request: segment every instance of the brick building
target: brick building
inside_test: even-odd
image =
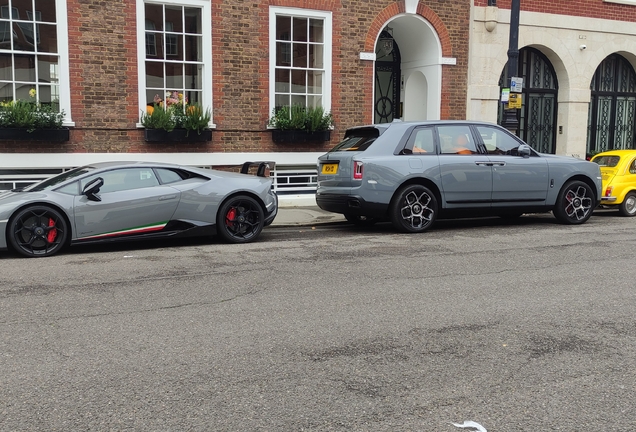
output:
[[[347,127],[377,120],[465,117],[470,2],[426,1],[268,0],[1,0],[0,30],[5,27],[0,52],[0,99],[27,98],[28,91],[35,87],[42,102],[58,101],[70,131],[70,141],[62,142],[0,140],[0,154],[4,168],[65,168],[104,159],[141,159],[167,160],[202,166],[229,165],[256,158],[276,161],[278,167],[315,165],[316,156],[335,145]],[[212,110],[212,141],[200,143],[146,143],[139,116],[155,96],[167,92],[176,91]],[[275,105],[298,104],[323,106],[335,119],[330,142],[275,144],[266,123]],[[22,34],[27,27],[39,35],[36,43],[12,43],[11,30]]]
[[[511,0],[398,0],[108,0],[0,0],[0,100],[25,99],[34,87],[41,102],[58,102],[71,133],[67,142],[0,140],[0,188],[12,187],[46,168],[50,172],[100,160],[123,159],[162,160],[200,166],[228,166],[255,159],[275,160],[279,171],[295,173],[310,190],[317,156],[335,144],[348,126],[399,119],[474,119],[499,121],[501,106],[499,99],[507,56]],[[538,149],[555,153],[579,155],[614,146],[634,147],[634,85],[636,0],[575,0],[555,4],[537,0],[522,0],[519,40],[521,67],[525,80],[520,135]],[[175,91],[211,110],[211,141],[199,143],[146,143],[140,117],[155,96]],[[322,107],[331,112],[336,123],[329,142],[275,144],[267,124],[274,106],[297,104]],[[282,182],[293,181],[289,175]]]

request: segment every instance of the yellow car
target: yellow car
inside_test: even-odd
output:
[[[596,154],[591,161],[597,163],[600,167],[602,178],[602,187],[601,206],[608,208],[617,208],[623,216],[636,216],[636,150],[612,150]]]

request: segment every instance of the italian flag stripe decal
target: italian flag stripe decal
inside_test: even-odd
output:
[[[90,239],[94,239],[112,237],[123,235],[132,234],[137,234],[150,232],[162,230],[167,224],[167,222],[162,222],[160,223],[123,230],[110,232],[81,238],[77,240]]]

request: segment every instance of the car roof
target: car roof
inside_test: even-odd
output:
[[[459,120],[437,120],[415,121],[405,121],[395,120],[389,123],[370,124],[361,126],[357,126],[347,129],[350,130],[369,128],[387,129],[390,128],[404,129],[416,126],[429,126],[452,125],[479,125],[501,127],[495,123],[483,121]]]
[[[594,157],[602,156],[615,155],[621,156],[622,155],[629,155],[636,154],[636,149],[617,149],[615,150],[608,150],[594,155]]]
[[[154,162],[136,161],[108,161],[106,162],[100,162],[84,165],[87,167],[97,170],[107,169],[112,168],[119,168],[136,166],[145,167],[164,167],[181,168],[181,166],[173,164],[165,163]]]

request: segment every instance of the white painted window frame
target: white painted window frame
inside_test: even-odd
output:
[[[636,6],[636,0],[603,0],[604,2],[611,3],[616,3],[621,4],[632,5]]]
[[[59,86],[59,104],[60,110],[64,112],[63,126],[74,127],[71,115],[71,100],[70,77],[69,52],[68,33],[68,18],[66,0],[55,0],[56,16],[57,50],[58,62],[59,68],[58,72]],[[10,50],[7,52],[14,52]]]
[[[138,92],[139,114],[146,111],[146,70],[145,66],[146,56],[145,20],[144,5],[147,3],[192,7],[197,7],[202,9],[202,36],[203,40],[202,47],[203,76],[202,105],[204,109],[209,108],[213,115],[212,61],[212,43],[211,0],[136,0],[137,33],[138,73]],[[212,116],[209,126],[211,128],[215,128]],[[139,121],[136,126],[142,129],[142,125]]]
[[[270,116],[274,108],[275,100],[275,79],[276,57],[276,15],[286,15],[294,17],[317,18],[324,20],[324,68],[325,74],[323,82],[323,109],[327,112],[331,112],[332,72],[332,13],[329,11],[325,11],[297,8],[270,6],[269,11],[269,99],[269,114]]]

